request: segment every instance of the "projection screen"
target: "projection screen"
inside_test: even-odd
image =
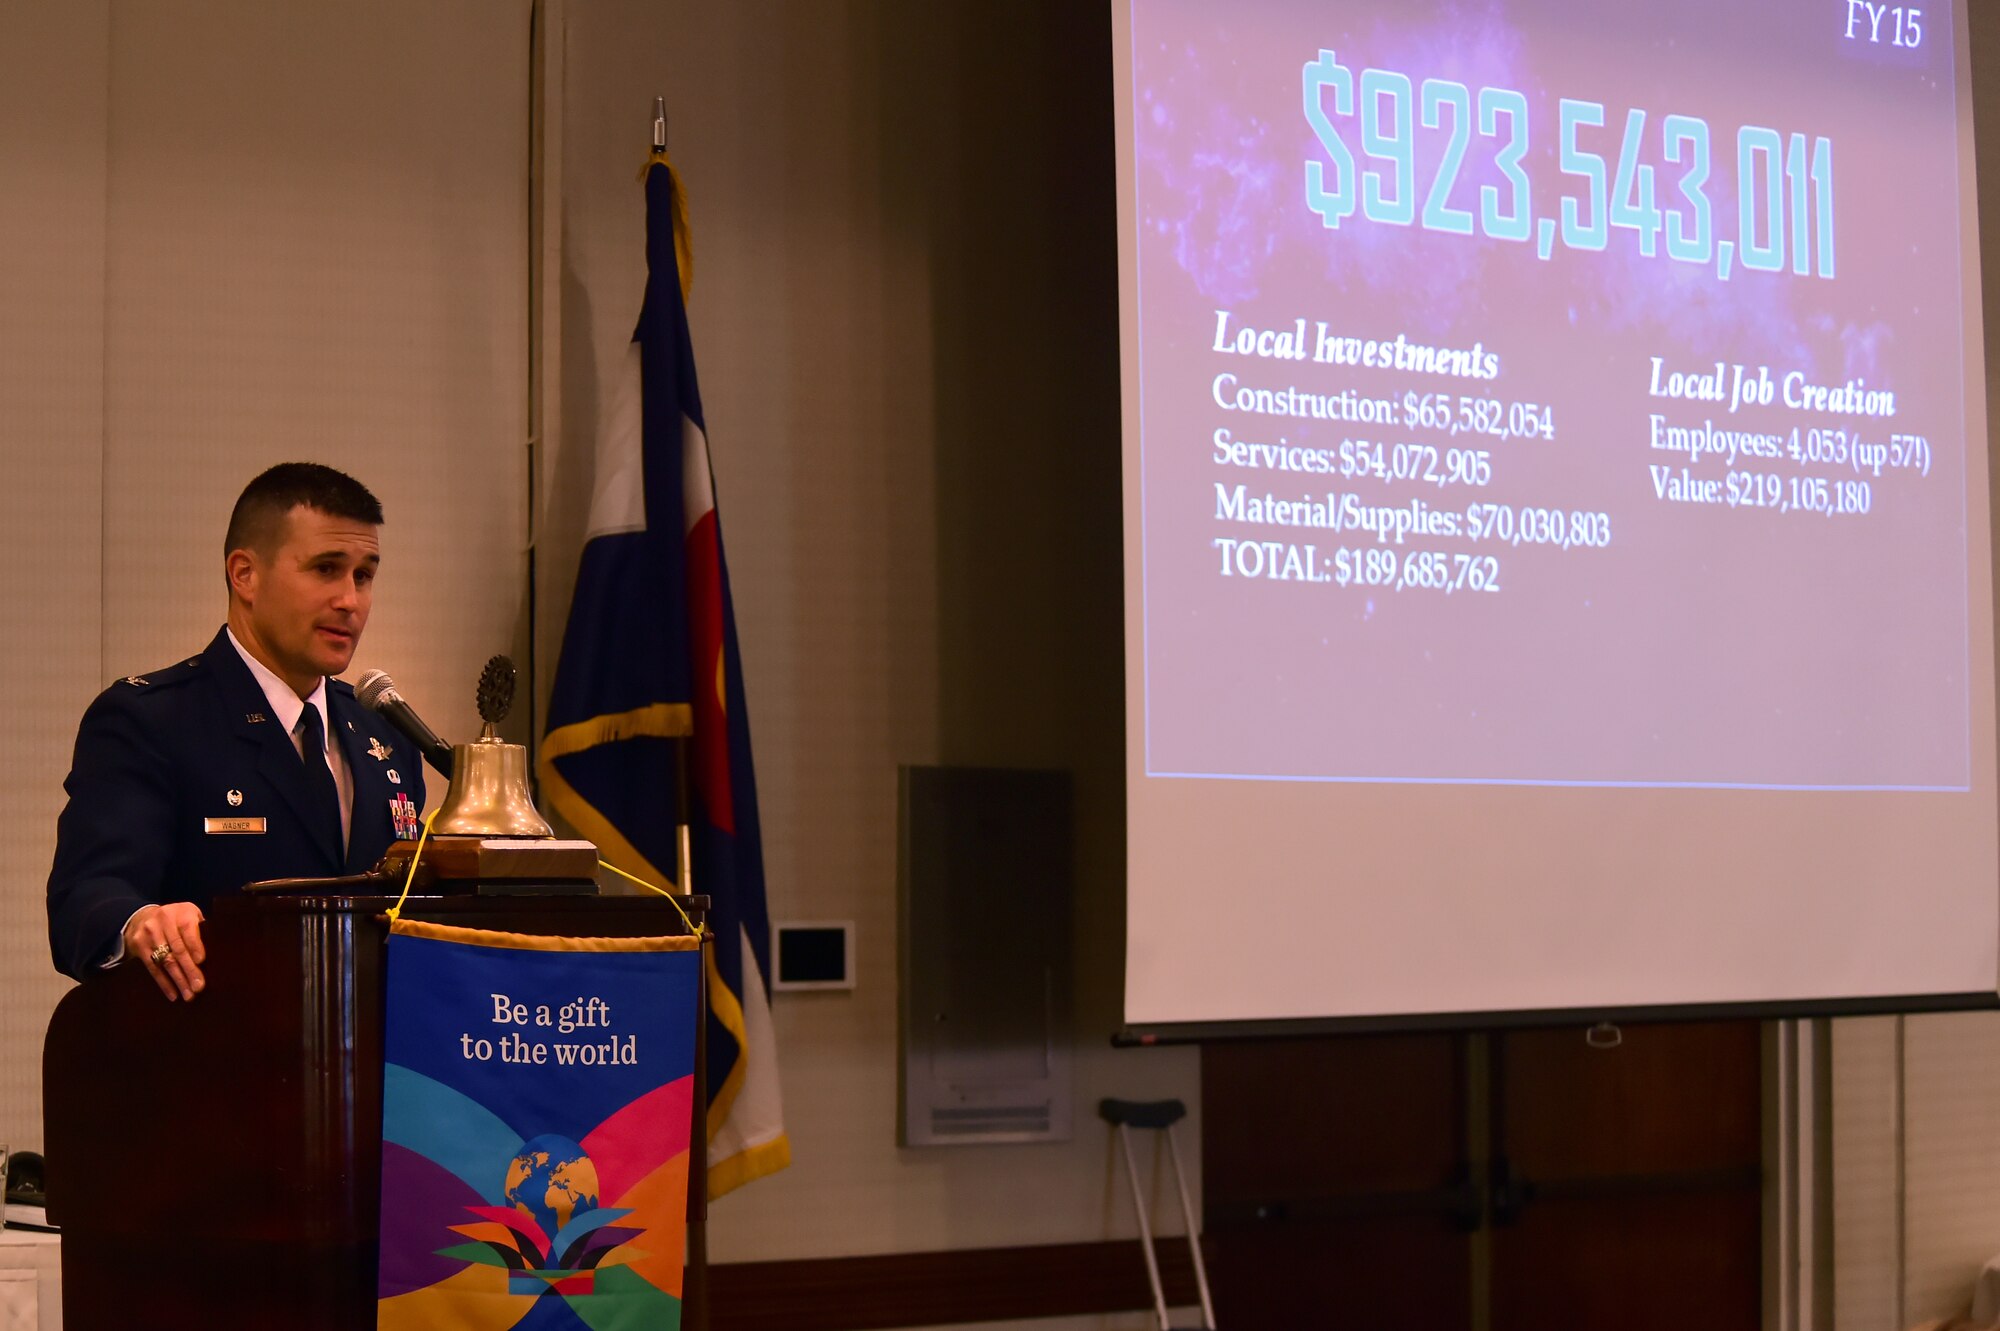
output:
[[[1129,849],[1126,1020],[1134,1029],[1649,1009],[1992,1001],[2000,955],[1996,851],[1992,572],[1968,44],[1962,7],[1845,0],[1346,0],[1117,0]]]

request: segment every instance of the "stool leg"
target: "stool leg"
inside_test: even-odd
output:
[[[1147,1205],[1140,1188],[1138,1172],[1127,1125],[1119,1123],[1117,1129],[1128,1169],[1128,1177],[1133,1195],[1144,1255],[1154,1298],[1160,1331],[1171,1331],[1163,1283],[1154,1250]]]
[[[1203,1324],[1207,1331],[1215,1331],[1216,1325],[1200,1242],[1200,1232],[1192,1206],[1173,1127],[1169,1125],[1165,1130],[1191,1251],[1203,1316]]]

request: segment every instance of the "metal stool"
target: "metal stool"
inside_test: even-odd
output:
[[[1099,1115],[1116,1128],[1125,1159],[1160,1331],[1175,1331],[1170,1322],[1166,1297],[1149,1221],[1149,1207],[1142,1193],[1131,1141],[1131,1129],[1162,1131],[1167,1142],[1186,1227],[1203,1317],[1202,1326],[1182,1331],[1214,1331],[1215,1320],[1196,1223],[1172,1126],[1186,1115],[1186,1105],[1177,1099],[1148,1102],[1134,1102],[1106,1098],[1099,1103]]]

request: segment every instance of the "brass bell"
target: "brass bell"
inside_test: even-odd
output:
[[[553,837],[553,828],[538,812],[528,791],[527,747],[484,735],[477,743],[453,745],[453,773],[447,793],[430,828],[433,835],[464,835],[484,837]]]
[[[431,826],[432,835],[502,838],[553,838],[553,828],[537,811],[529,790],[526,746],[502,742],[495,733],[495,725],[510,710],[515,671],[512,662],[498,655],[488,662],[479,685],[479,707],[485,726],[478,742],[453,745],[453,772],[448,790]]]

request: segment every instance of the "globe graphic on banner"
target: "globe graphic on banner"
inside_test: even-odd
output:
[[[552,1239],[575,1216],[599,1207],[599,1183],[595,1166],[579,1144],[559,1135],[545,1134],[529,1140],[508,1166],[503,1198],[510,1204],[527,1211]]]

